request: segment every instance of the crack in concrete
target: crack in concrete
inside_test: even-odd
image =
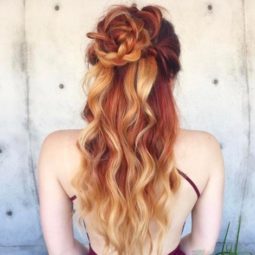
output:
[[[244,183],[244,189],[242,195],[241,210],[241,214],[243,211],[244,203],[247,191],[248,175],[250,164],[249,165],[250,155],[251,150],[250,152],[251,145],[250,147],[251,141],[251,115],[250,94],[250,87],[249,80],[248,65],[247,50],[248,52],[247,40],[246,36],[247,30],[246,11],[245,0],[242,0],[242,6],[243,12],[242,10],[243,20],[243,43],[244,65],[245,73],[244,71],[247,96],[247,113],[248,129],[247,133],[248,143],[247,145],[246,164]]]
[[[29,171],[33,179],[33,183],[34,185],[35,186],[31,187],[34,197],[37,202],[37,206],[39,203],[39,197],[37,189],[35,172],[34,172],[33,168],[34,164],[32,155],[31,140],[30,116],[30,102],[29,98],[30,92],[29,85],[28,61],[28,53],[26,24],[26,0],[23,0],[24,18],[23,40],[22,44],[23,56],[21,64],[21,68],[24,73],[25,77],[26,98],[25,100],[26,108],[26,117],[27,115],[26,125],[28,137],[29,154],[28,157]]]

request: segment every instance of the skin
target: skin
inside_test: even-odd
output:
[[[173,203],[171,203],[174,222],[173,228],[171,228],[164,243],[163,254],[169,254],[180,242],[181,248],[187,255],[196,254],[212,254],[217,241],[220,229],[223,206],[224,184],[224,161],[219,142],[213,135],[205,131],[195,130],[180,129],[177,139],[174,145],[174,152],[176,156],[176,166],[188,175],[196,184],[201,194],[198,200],[196,194],[189,183],[182,176],[180,189],[175,195]],[[76,128],[75,130],[61,130],[55,131],[46,136],[41,147],[38,163],[38,185],[40,204],[40,217],[43,234],[49,255],[82,255],[87,254],[87,248],[74,239],[72,223],[72,203],[68,198],[75,194],[74,190],[70,184],[71,179],[79,165],[81,158],[81,154],[75,146],[75,142],[77,139],[81,130]],[[93,230],[93,224],[89,225],[90,220],[85,219],[88,232],[93,250],[102,255],[103,241]],[[192,228],[190,233],[181,239],[181,232],[184,221],[191,212],[192,218]]]

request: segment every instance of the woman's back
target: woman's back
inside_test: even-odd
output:
[[[141,255],[143,250],[147,254],[168,254],[175,250],[177,254],[183,252],[188,255],[193,251],[202,250],[202,254],[212,253],[217,240],[220,226],[223,192],[223,162],[219,142],[208,132],[180,130],[180,122],[173,92],[176,78],[181,68],[180,57],[181,49],[179,40],[172,23],[164,17],[161,7],[150,5],[139,8],[133,3],[131,6],[121,5],[112,6],[100,19],[92,32],[86,34],[91,41],[86,50],[86,56],[89,66],[83,84],[87,91],[87,101],[82,112],[82,118],[89,124],[81,130],[70,130],[54,132],[43,143],[39,166],[40,192],[40,208],[44,235],[50,255],[61,254],[85,254],[84,247],[79,245],[79,250],[73,235],[71,220],[72,206],[77,207],[77,214],[85,223],[94,253],[103,254],[103,248],[113,248],[113,254]],[[192,210],[192,233],[180,240],[184,222]],[[78,195],[73,206],[71,199],[74,195]]]
[[[217,145],[216,139],[209,133],[202,131],[180,129],[174,147],[174,153],[176,157],[176,166],[182,176],[181,181],[181,186],[177,192],[169,201],[172,223],[168,233],[166,236],[163,249],[163,254],[168,254],[176,248],[180,242],[181,235],[185,221],[187,217],[193,209],[193,213],[192,218],[197,216],[195,210],[200,200],[203,200],[203,193],[208,182],[210,165],[214,157],[212,153]],[[75,192],[71,184],[71,180],[76,172],[82,157],[80,151],[76,148],[75,143],[79,135],[81,130],[64,130],[55,132],[57,146],[59,147],[58,151],[62,151],[60,166],[57,171],[57,178],[69,198],[74,198]],[[93,211],[84,221],[89,238],[91,247],[95,253],[102,254],[104,243],[103,239],[95,232],[97,221],[96,215]],[[151,221],[151,233],[153,238],[156,232],[155,225]],[[145,254],[148,254],[149,243],[144,244]],[[194,234],[199,232],[203,229],[195,229],[194,220],[193,222]],[[77,199],[69,202],[73,202],[74,210],[75,210]],[[219,227],[219,223],[214,226],[211,226],[212,230]],[[200,237],[201,244],[208,242]],[[212,238],[217,235],[217,230],[212,233]],[[189,249],[186,243],[182,249]],[[157,254],[155,249],[152,254]],[[200,220],[204,223],[204,218]],[[200,227],[200,222],[196,226]],[[201,196],[198,198],[200,192]]]

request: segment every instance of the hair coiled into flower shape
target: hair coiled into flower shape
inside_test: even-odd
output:
[[[119,8],[117,13],[115,8],[109,13],[106,18],[99,22],[97,29],[97,32],[91,32],[87,33],[88,38],[95,39],[88,51],[89,61],[92,64],[96,64],[98,60],[106,67],[121,66],[131,62],[135,62],[142,57],[148,57],[149,55],[156,56],[157,51],[152,44],[152,41],[158,33],[162,18],[161,12],[149,6],[144,8],[140,11],[134,6],[129,10],[124,7]]]

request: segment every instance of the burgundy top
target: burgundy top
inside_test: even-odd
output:
[[[200,193],[199,190],[193,181],[183,172],[177,168],[178,171],[180,175],[182,175],[190,184],[196,193],[198,199],[200,197]],[[169,253],[166,255],[185,255],[185,254],[180,248],[180,242],[177,247]],[[89,236],[88,236],[87,232],[86,232],[89,242],[89,250],[87,255],[98,255],[92,248],[90,242]],[[74,195],[69,199],[72,201],[76,199],[76,195]],[[83,221],[85,229],[86,229],[85,222]],[[186,223],[184,223],[182,231],[183,231],[185,224]]]

